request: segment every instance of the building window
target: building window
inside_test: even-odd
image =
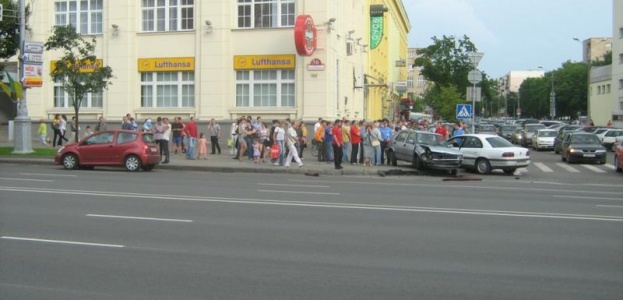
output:
[[[102,34],[103,14],[103,0],[57,0],[54,2],[55,18],[55,26],[64,26],[71,25],[75,26],[78,33],[86,35],[89,34]]]
[[[56,81],[54,84],[54,107],[59,108],[68,108],[73,107],[73,98],[69,96],[69,94],[65,92],[65,90],[60,81]],[[103,91],[101,91],[97,93],[86,93],[83,97],[80,107],[85,108],[85,107],[92,108],[103,108]]]
[[[194,72],[146,72],[141,74],[141,107],[148,108],[191,108],[195,106],[195,90],[194,92],[195,83]]]
[[[411,88],[414,87],[414,83],[413,76],[411,75],[407,77],[407,86]]]
[[[619,29],[619,38],[623,38],[623,27],[622,27],[620,28]]]
[[[142,32],[180,31],[193,30],[194,28],[194,0],[142,0]]]
[[[619,87],[617,88],[622,89],[623,89],[623,79],[619,79]]]
[[[423,75],[419,75],[418,78],[417,87],[424,87],[426,83]]]
[[[294,70],[255,70],[253,71],[236,71],[236,107],[295,107],[295,83]]]
[[[294,26],[296,10],[295,9],[295,0],[238,0],[238,28],[262,28],[285,27],[289,27]]]
[[[611,86],[612,85],[608,84],[606,86],[606,92],[608,95],[611,91],[610,92],[611,88]]]
[[[598,95],[602,93],[602,88],[603,87],[599,86],[597,88],[597,93]]]

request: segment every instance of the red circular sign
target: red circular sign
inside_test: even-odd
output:
[[[296,49],[298,54],[306,56],[311,56],[315,50],[317,45],[317,31],[311,16],[307,15],[299,15],[296,20],[294,30],[294,36]]]

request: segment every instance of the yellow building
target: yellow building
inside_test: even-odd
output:
[[[612,96],[614,91],[612,89],[612,65],[605,65],[607,66],[592,67],[590,71],[590,78],[589,97],[588,102],[590,114],[590,119],[598,126],[606,126],[609,121],[611,121],[612,103]]]
[[[406,11],[401,0],[368,0],[366,7],[366,16],[369,16],[367,27],[370,33],[368,43],[367,64],[365,68],[366,79],[372,86],[365,92],[367,116],[368,119],[393,118],[398,107],[401,92],[406,93],[408,70],[406,62],[408,57],[408,43],[407,36],[411,27]]]
[[[186,119],[192,116],[199,120],[233,119],[243,115],[262,116],[266,119],[287,117],[315,120],[319,117],[330,119],[343,117],[363,119],[364,99],[364,66],[367,58],[364,54],[363,40],[369,35],[366,26],[368,11],[366,0],[332,1],[304,0],[250,0],[242,1],[220,0],[203,1],[193,0],[176,1],[172,0],[117,1],[97,0],[84,1],[70,0],[36,1],[28,24],[32,30],[28,40],[43,42],[48,39],[52,26],[74,24],[83,36],[97,39],[96,54],[103,64],[112,67],[115,78],[106,92],[88,95],[80,111],[83,121],[103,116],[110,120],[118,120],[128,112],[139,120],[157,116],[180,116]],[[60,85],[50,81],[49,70],[53,62],[59,58],[59,53],[45,52],[44,56],[42,86],[28,89],[29,112],[32,119],[47,118],[56,114],[74,114],[70,99]],[[388,83],[402,78],[388,71],[388,62],[401,56],[395,47],[402,43],[408,23],[400,2],[386,1],[390,12],[385,20],[387,30],[380,47],[372,51],[375,61],[385,63],[376,67]],[[395,37],[393,33],[400,26],[401,37]],[[380,92],[372,97],[380,99]]]

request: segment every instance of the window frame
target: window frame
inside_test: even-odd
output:
[[[172,72],[142,72],[140,81],[141,89],[140,94],[141,108],[195,108],[197,104],[195,94],[196,80],[194,71],[174,71]],[[170,92],[163,90],[167,87],[176,87],[171,91],[174,91],[175,97]],[[176,101],[176,105],[164,105],[168,101]],[[167,81],[167,77],[172,78],[174,73],[176,78]],[[148,88],[150,93],[147,95],[143,94]],[[190,91],[184,89],[185,87],[190,88]],[[190,104],[185,105],[185,101]],[[163,98],[168,95],[170,97]],[[148,76],[151,78],[146,78]]]
[[[164,5],[159,5],[157,0],[141,0],[141,32],[158,32],[189,31],[195,31],[195,25],[196,13],[195,4],[195,0],[159,0],[164,1]],[[177,4],[171,5],[171,1],[176,1]],[[190,10],[190,16],[184,14]],[[175,17],[172,17],[172,13],[174,13]],[[161,20],[162,24],[159,24]]]
[[[71,24],[76,28],[76,32],[82,35],[96,35],[103,34],[103,26],[104,0],[54,0],[54,26],[66,26]],[[64,3],[65,11],[59,11],[59,6],[62,6]],[[86,26],[86,32],[84,32],[83,26]],[[87,7],[83,8],[83,3],[85,3]]]
[[[272,70],[238,70],[235,72],[236,76],[235,81],[235,107],[240,108],[292,108],[296,107],[296,74],[294,69],[274,69]],[[258,94],[257,88],[262,89],[266,88],[270,89],[270,86],[274,86],[274,97],[275,105],[263,105],[265,98],[259,98],[260,104],[256,103],[258,96],[262,97],[268,94]],[[271,72],[276,72],[274,78],[270,78]],[[291,86],[291,91],[287,90]],[[286,105],[283,104],[287,101]],[[267,101],[271,101],[269,98]]]
[[[296,19],[296,0],[238,0],[236,3],[236,27],[240,29],[271,28],[276,28],[293,27]],[[271,13],[262,15],[262,11],[257,11],[259,7],[265,6],[268,5]],[[266,20],[262,20],[262,18],[270,18],[268,20],[271,24],[266,23]]]
[[[74,107],[71,102],[72,100],[69,94],[65,90],[61,81],[54,81],[53,84],[53,107],[58,108],[72,108]],[[88,92],[83,99],[80,108],[104,108],[104,92],[103,90],[97,93]],[[99,105],[94,107],[93,103],[99,100]],[[59,91],[63,93],[62,99],[58,95]],[[59,98],[63,102],[60,106]],[[96,98],[99,97],[99,99]]]

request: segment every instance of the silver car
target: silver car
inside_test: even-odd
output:
[[[420,170],[424,168],[444,170],[448,170],[452,175],[456,175],[458,170],[461,166],[463,155],[455,149],[446,147],[444,137],[438,134],[423,131],[411,130],[402,130],[393,137],[391,145],[387,152],[388,158],[391,163],[396,166],[398,160],[405,161],[411,163],[416,169]]]
[[[535,133],[540,129],[545,129],[546,127],[545,125],[536,123],[538,124],[525,124],[522,131],[522,137],[521,144],[523,147],[527,147],[532,144],[532,138]]]

